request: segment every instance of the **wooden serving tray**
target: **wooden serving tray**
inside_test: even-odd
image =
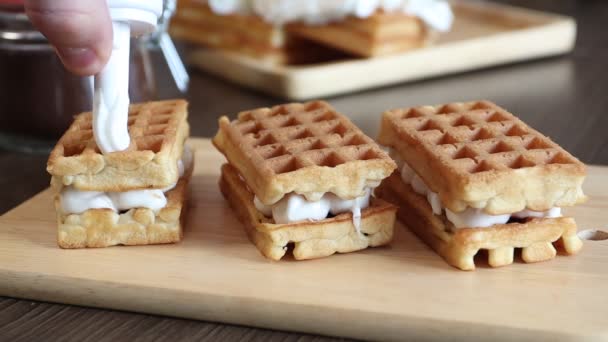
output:
[[[172,245],[79,250],[60,250],[56,244],[56,223],[49,190],[44,191],[0,218],[0,295],[231,323],[286,330],[378,340],[482,339],[487,340],[571,340],[608,339],[608,241],[587,241],[577,257],[558,256],[554,261],[536,264],[517,263],[494,270],[483,266],[472,272],[459,271],[449,266],[401,225],[397,225],[395,239],[391,246],[314,260],[297,262],[289,258],[276,262],[265,260],[248,240],[242,227],[220,193],[217,184],[223,157],[213,149],[208,140],[194,139],[190,142],[196,149],[196,165],[191,185],[191,199],[184,242]],[[592,200],[566,213],[576,216],[581,229],[607,228],[605,219],[608,206],[608,168],[591,167],[585,187]]]
[[[366,59],[351,59],[319,64],[300,66],[288,66],[265,63],[251,58],[207,49],[199,49],[190,55],[189,63],[205,71],[233,81],[239,84],[285,98],[298,100],[321,97],[403,82],[460,72],[519,61],[565,53],[573,49],[576,33],[576,23],[572,18],[520,8],[475,0],[452,1],[456,19],[452,31],[443,35],[437,43],[426,48],[389,56]]]

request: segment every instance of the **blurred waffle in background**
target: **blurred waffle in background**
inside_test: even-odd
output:
[[[172,23],[171,32],[176,38],[214,48],[235,52],[265,61],[282,64],[300,64],[327,60],[341,56],[372,57],[401,52],[421,47],[435,39],[437,30],[446,31],[452,24],[452,14],[446,2],[434,0],[425,2],[424,6],[411,1],[394,1],[383,4],[366,1],[295,1],[287,0],[265,1],[249,0],[228,2],[199,0],[179,0],[177,13]]]

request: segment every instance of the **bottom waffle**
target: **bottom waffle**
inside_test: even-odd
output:
[[[492,267],[498,267],[513,263],[515,248],[521,248],[521,259],[527,263],[538,262],[553,259],[557,252],[555,247],[562,249],[565,254],[572,255],[577,253],[582,247],[582,242],[576,234],[577,228],[574,219],[565,217],[557,218],[532,219],[521,223],[512,223],[496,225],[488,228],[465,228],[451,232],[449,228],[450,222],[443,216],[434,215],[431,207],[425,197],[415,193],[411,186],[405,184],[397,174],[393,174],[383,182],[376,192],[378,196],[392,203],[399,205],[398,217],[407,227],[445,259],[447,263],[462,270],[475,270],[474,256],[481,250],[488,250],[488,264]]]
[[[323,257],[338,253],[346,253],[387,244],[392,240],[396,213],[396,207],[380,199],[373,199],[370,206],[362,211],[360,234],[356,230],[352,221],[352,214],[346,213],[320,221],[306,221],[288,224],[274,224],[271,219],[264,217],[255,207],[253,203],[254,196],[240,176],[235,168],[227,164],[223,164],[220,182],[220,189],[243,224],[250,239],[265,257],[275,260],[279,260],[286,254],[289,244],[294,243],[293,255],[296,260],[310,259]]]
[[[121,214],[109,209],[91,209],[79,214],[72,214],[66,215],[61,213],[59,195],[56,195],[55,203],[58,219],[58,246],[67,249],[108,247],[118,245],[145,245],[175,243],[181,240],[188,194],[188,184],[192,174],[193,166],[191,166],[173,189],[166,193],[167,205],[156,213],[152,210],[144,208],[134,208]]]

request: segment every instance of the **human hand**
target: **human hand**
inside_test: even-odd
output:
[[[99,73],[108,61],[112,48],[112,25],[106,0],[24,0],[26,12],[32,22],[47,38],[54,47],[66,68],[75,74],[86,76]]]

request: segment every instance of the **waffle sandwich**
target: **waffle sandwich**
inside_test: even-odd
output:
[[[438,35],[437,27],[444,31],[450,28],[453,17],[447,2],[435,0],[423,5],[419,4],[408,7],[408,1],[398,1],[391,4],[372,3],[359,5],[346,1],[320,2],[309,3],[287,0],[278,0],[273,2],[253,0],[222,4],[217,1],[185,0],[179,2],[177,13],[172,21],[171,32],[176,38],[218,49],[235,52],[269,62],[287,64],[298,64],[322,61],[346,55],[369,57],[391,54],[421,47],[433,41]],[[404,12],[404,6],[419,13],[426,18]]]
[[[254,15],[244,14],[216,15],[207,4],[191,0],[186,0],[178,2],[178,10],[172,21],[170,29],[172,36],[178,39],[199,45],[251,57],[264,62],[274,64],[301,64],[326,59],[336,54],[319,45],[286,33],[284,28],[266,23],[263,19]]]
[[[105,247],[116,245],[142,245],[179,242],[182,235],[182,223],[187,195],[187,187],[193,168],[192,151],[184,144],[190,132],[187,120],[187,102],[180,100],[174,100],[131,105],[129,112],[128,125],[132,145],[125,151],[102,154],[96,144],[92,131],[92,112],[79,114],[51,152],[46,169],[52,175],[51,186],[55,193],[55,204],[58,222],[58,245],[63,248]]]
[[[384,113],[379,138],[380,144],[387,146],[399,166],[399,171],[390,176],[378,189],[377,196],[400,206],[398,217],[402,221],[451,265],[464,270],[475,269],[474,256],[481,250],[487,251],[488,263],[492,268],[513,263],[515,249],[521,249],[521,259],[527,263],[548,260],[556,256],[556,245],[569,255],[577,253],[583,244],[576,234],[577,228],[573,218],[561,217],[561,208],[578,204],[586,200],[581,187],[586,173],[585,165],[546,137],[528,126],[512,114],[490,102],[480,101],[394,110]]]
[[[222,167],[220,189],[245,227],[250,239],[265,257],[278,261],[286,254],[289,245],[293,245],[293,257],[298,260],[322,257],[337,253],[345,253],[386,244],[392,240],[396,208],[383,200],[371,197],[372,190],[397,167],[373,140],[366,136],[346,118],[324,102],[317,101],[303,104],[290,104],[241,112],[234,122],[223,116],[219,121],[219,130],[212,143],[226,156],[228,163]]]

